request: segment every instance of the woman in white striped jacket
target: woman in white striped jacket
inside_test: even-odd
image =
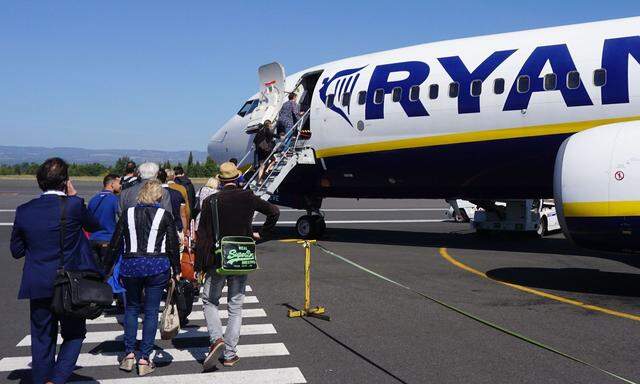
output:
[[[121,216],[110,244],[110,252],[115,255],[120,252],[124,242],[123,259],[120,268],[121,280],[126,290],[126,302],[124,322],[125,356],[120,365],[121,370],[132,372],[137,360],[138,374],[142,376],[151,373],[156,368],[149,357],[153,349],[158,323],[158,313],[163,292],[173,272],[175,279],[179,278],[179,242],[174,220],[171,213],[160,207],[159,203],[162,197],[162,186],[157,180],[150,180],[140,189],[136,206],[127,209]],[[139,316],[142,307],[144,315],[142,340],[138,357],[135,350]]]

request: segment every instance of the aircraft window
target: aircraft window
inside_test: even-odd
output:
[[[449,97],[454,98],[458,97],[459,91],[459,83],[455,82],[451,82],[449,86]]]
[[[252,113],[258,106],[259,104],[259,100],[257,99],[255,100],[253,100],[251,107],[247,113],[248,114]]]
[[[606,84],[607,80],[607,73],[606,69],[596,69],[594,72],[594,78],[593,76],[594,85],[598,87],[604,86]]]
[[[523,75],[518,78],[517,83],[517,91],[520,93],[527,93],[530,89],[530,80],[529,76]]]
[[[419,99],[420,91],[420,86],[416,85],[410,88],[409,95],[409,100],[411,101],[415,101]]]
[[[342,97],[342,106],[347,106],[351,103],[350,102],[351,93],[344,93]]]
[[[432,99],[436,99],[438,98],[439,90],[439,85],[437,84],[431,84],[429,88],[429,98]]]
[[[243,117],[248,114],[249,114],[256,108],[260,101],[256,100],[248,100],[242,107],[238,112],[237,114],[242,117]]]
[[[326,105],[330,108],[334,106],[335,93],[327,96],[327,100]]]
[[[475,80],[471,82],[470,90],[471,88],[471,96],[476,97],[480,96],[482,91],[482,80]]]
[[[384,89],[376,89],[374,93],[374,104],[382,104],[384,101]]]
[[[402,88],[398,87],[394,87],[392,93],[392,101],[395,102],[399,102],[401,98],[402,94]]]
[[[494,93],[498,95],[504,93],[505,87],[505,80],[502,78],[498,78],[494,80]]]
[[[366,103],[366,99],[367,91],[360,91],[358,94],[358,103],[359,105],[363,105]]]
[[[580,80],[580,75],[578,71],[572,71],[567,74],[567,87],[570,89],[577,89],[580,85],[581,81]]]
[[[556,90],[557,86],[557,75],[553,73],[549,73],[544,76],[544,89],[545,91]]]

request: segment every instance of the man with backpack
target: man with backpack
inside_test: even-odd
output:
[[[125,190],[137,184],[141,181],[137,173],[137,168],[136,163],[132,161],[128,161],[125,166],[124,175],[121,180],[121,190]]]
[[[218,179],[222,186],[220,192],[212,195],[203,201],[200,223],[197,234],[195,270],[205,274],[202,296],[205,317],[210,339],[210,350],[204,362],[204,370],[210,370],[215,366],[218,353],[224,348],[223,365],[230,367],[236,364],[239,359],[236,347],[239,339],[242,320],[242,311],[247,275],[221,275],[216,271],[221,265],[220,257],[215,252],[215,243],[226,236],[242,236],[259,238],[275,228],[279,215],[279,208],[255,196],[252,191],[240,189],[237,183],[241,173],[233,163],[228,162],[221,165]],[[226,331],[223,336],[221,321],[218,310],[219,301],[226,281],[228,288],[228,321]],[[266,219],[260,233],[253,233],[252,222],[255,210],[265,215]],[[216,240],[216,224],[219,234]],[[218,208],[214,214],[214,207]]]
[[[108,246],[116,227],[119,214],[119,199],[117,195],[121,190],[120,176],[113,174],[107,174],[103,180],[103,190],[97,194],[89,201],[88,208],[89,212],[100,222],[101,229],[92,233],[89,238],[91,246],[96,256],[96,259],[106,275],[110,272],[105,268],[112,265],[114,260],[108,260]]]

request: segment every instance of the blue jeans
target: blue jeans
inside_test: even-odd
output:
[[[144,316],[142,334],[142,341],[140,347],[140,358],[148,360],[150,355],[153,350],[155,338],[158,327],[158,316],[161,299],[170,277],[170,272],[168,270],[162,273],[150,276],[142,277],[128,277],[122,276],[121,279],[126,290],[126,304],[124,322],[124,332],[125,350],[126,354],[134,352],[137,338],[138,320],[142,304],[142,296],[144,290],[144,306],[143,310]]]
[[[225,347],[224,356],[227,360],[236,356],[237,350],[237,345],[239,340],[242,322],[242,310],[245,294],[247,275],[243,275],[223,276],[216,273],[215,269],[211,269],[206,275],[202,294],[203,306],[203,310],[209,334],[211,344],[224,336]],[[218,307],[225,281],[228,287],[228,302],[227,306],[228,312],[228,319],[226,331],[223,335],[221,322]]]
[[[56,383],[65,383],[75,368],[86,332],[86,323],[84,319],[65,317],[58,318],[51,310],[51,297],[42,299],[31,299],[30,303],[32,370],[32,377],[33,383],[40,384],[49,381]],[[58,323],[60,323],[61,333],[63,340],[56,360],[56,350],[58,331]]]

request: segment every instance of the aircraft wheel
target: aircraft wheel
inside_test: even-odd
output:
[[[304,215],[297,220],[296,227],[296,231],[299,237],[305,239],[310,239],[314,237],[315,233],[316,225],[314,217],[310,215]]]
[[[317,238],[321,238],[324,234],[326,230],[326,224],[323,216],[313,216],[314,224],[314,236]]]

